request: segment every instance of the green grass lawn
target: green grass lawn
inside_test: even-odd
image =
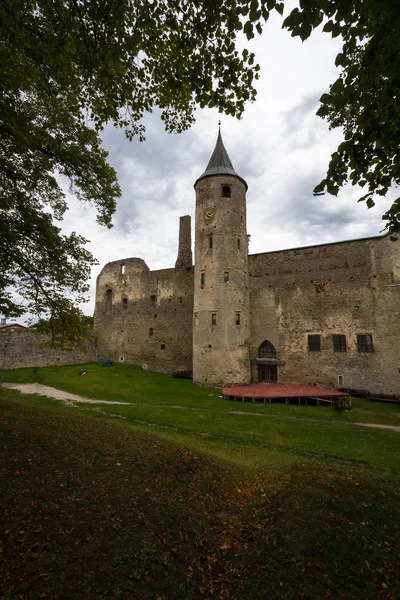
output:
[[[9,600],[30,598],[151,599],[269,599],[374,598],[386,600],[400,599],[400,432],[359,427],[356,422],[400,425],[400,406],[354,399],[352,411],[338,412],[331,408],[237,403],[221,399],[219,390],[198,387],[190,382],[124,365],[104,368],[86,364],[87,374],[79,378],[77,366],[5,371],[5,381],[29,383],[34,381],[95,399],[128,401],[129,406],[103,404],[66,406],[61,401],[0,389],[3,510],[1,528],[0,597]]]

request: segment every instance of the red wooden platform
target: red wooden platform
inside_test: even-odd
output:
[[[308,399],[319,406],[320,402],[335,405],[351,406],[351,399],[347,393],[331,389],[303,384],[293,384],[261,383],[257,382],[246,386],[229,387],[222,390],[224,398],[245,401],[262,401],[267,402],[283,400],[287,403],[291,403],[295,398],[299,405],[300,403],[308,404]]]
[[[249,398],[265,398],[314,397],[326,397],[341,396],[345,397],[349,394],[335,390],[303,384],[289,384],[267,383],[259,383],[249,384],[251,385],[226,388],[222,390],[223,394],[227,396],[233,396]]]

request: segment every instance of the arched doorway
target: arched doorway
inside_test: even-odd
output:
[[[258,380],[265,382],[277,382],[277,369],[276,358],[277,356],[275,347],[266,339],[260,346],[258,352]]]

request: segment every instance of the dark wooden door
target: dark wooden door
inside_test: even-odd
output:
[[[277,366],[275,365],[258,365],[258,377],[259,381],[264,382],[277,382]]]

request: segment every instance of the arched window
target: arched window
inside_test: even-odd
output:
[[[276,351],[274,347],[269,341],[265,340],[260,346],[258,352],[258,357],[261,358],[276,358]]]

